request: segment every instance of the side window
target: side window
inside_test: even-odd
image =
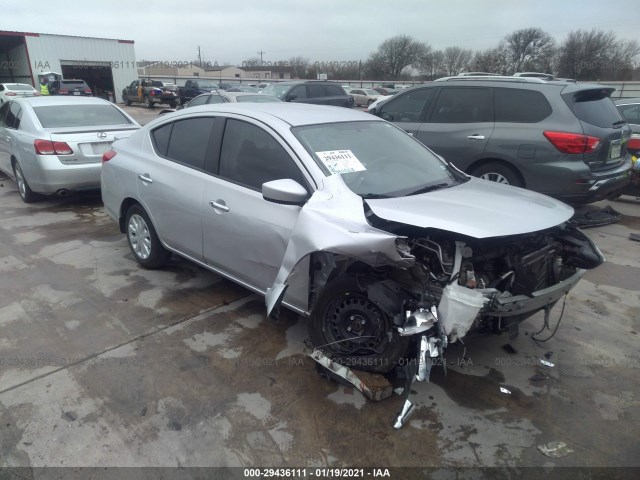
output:
[[[311,98],[318,97],[322,97],[327,96],[325,89],[322,85],[313,85],[313,84],[308,86],[309,88],[309,95]]]
[[[492,94],[491,89],[487,88],[450,87],[446,88],[442,88],[432,112],[430,122],[433,123],[464,123],[487,122],[493,121],[493,117]]]
[[[138,82],[139,81],[135,80],[131,83],[130,88],[133,88],[131,89],[137,88],[138,84]]]
[[[170,138],[166,156],[168,158],[195,168],[203,169],[206,151],[209,143],[209,139],[213,128],[214,118],[209,117],[207,118],[196,118],[174,122]]]
[[[540,92],[532,90],[501,88],[494,88],[494,94],[495,116],[495,122],[510,122],[531,123],[540,122],[551,114],[552,109],[544,95]]]
[[[380,117],[388,121],[399,122],[417,122],[421,121],[422,114],[428,106],[433,92],[432,87],[409,92],[387,101],[380,107]]]
[[[268,133],[255,125],[229,118],[226,123],[221,151],[219,175],[224,178],[260,191],[263,183],[274,180],[283,179],[292,179],[305,186],[306,182],[298,167],[280,144]]]
[[[633,105],[624,105],[618,106],[619,110],[626,121],[631,124],[640,124],[640,104]]]
[[[305,85],[298,85],[292,89],[289,95],[289,96],[294,97],[299,99],[306,98],[307,98],[306,88]]]
[[[188,106],[191,107],[206,104],[208,99],[209,99],[209,95],[203,95],[195,98],[188,103]]]
[[[336,85],[325,85],[324,87],[328,95],[335,96],[344,96],[345,94],[344,90],[340,87]]]
[[[21,115],[21,109],[20,105],[15,102],[8,103],[9,108],[5,118],[5,128],[17,129],[19,126]]]
[[[223,96],[219,95],[210,95],[209,98],[209,104],[213,104],[224,103],[228,101]]]
[[[362,91],[358,89],[354,89],[353,91],[352,89],[350,93],[353,94],[362,95],[363,93]]]
[[[154,146],[159,156],[166,157],[171,133],[173,127],[173,123],[169,123],[153,130],[151,134]]]

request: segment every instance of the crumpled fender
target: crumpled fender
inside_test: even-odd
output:
[[[364,262],[374,267],[386,265],[392,265],[402,268],[408,268],[414,264],[415,258],[407,252],[398,251],[396,240],[402,237],[380,230],[369,225],[365,216],[362,198],[351,191],[345,184],[339,175],[332,175],[324,180],[324,186],[315,192],[301,210],[286,249],[280,269],[272,286],[267,289],[265,297],[268,316],[273,316],[282,301],[288,286],[287,281],[298,263],[307,256],[319,250],[347,256]]]

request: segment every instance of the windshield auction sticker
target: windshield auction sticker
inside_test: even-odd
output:
[[[362,171],[367,170],[364,166],[350,150],[337,150],[333,151],[329,151],[315,152],[316,154],[332,174],[339,174]]]

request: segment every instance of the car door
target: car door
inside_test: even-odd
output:
[[[287,94],[286,99],[287,102],[302,103],[309,103],[309,101],[306,87],[303,83],[302,85],[298,85],[291,89],[291,91]]]
[[[363,98],[364,94],[363,90],[357,89],[355,89],[350,91],[350,95],[354,98],[354,101],[356,105],[361,105],[363,102]]]
[[[143,149],[140,160],[136,166],[138,194],[151,218],[160,237],[168,247],[196,260],[202,261],[201,197],[205,180],[209,175],[205,172],[205,161],[215,118],[202,116],[167,122],[150,131],[151,148]]]
[[[21,158],[18,151],[20,146],[18,130],[22,113],[22,108],[18,102],[11,101],[5,103],[0,110],[0,165],[3,171],[13,177],[13,169],[11,163],[12,154],[19,158]],[[34,167],[31,163],[27,164],[21,161],[20,164],[26,176],[33,176],[26,173],[32,173]]]
[[[10,159],[11,155],[10,149],[11,133],[7,128],[6,119],[10,111],[11,102],[5,102],[0,108],[0,170],[7,174],[12,176]]]
[[[416,135],[419,140],[447,160],[452,162],[459,168],[464,170],[475,160],[481,158],[494,129],[493,91],[488,87],[447,86],[441,87],[431,109],[428,120],[421,124]]]
[[[219,167],[216,175],[211,176],[202,194],[202,216],[204,257],[207,264],[222,271],[245,284],[263,292],[272,284],[281,265],[288,242],[300,212],[301,206],[277,204],[263,199],[261,189],[264,182],[286,178],[294,179],[310,191],[308,184],[290,149],[274,132],[259,124],[228,117],[221,142]]]
[[[428,110],[435,90],[432,86],[424,88],[410,91],[403,94],[399,94],[388,100],[384,104],[380,106],[378,116],[388,121],[392,122],[402,129],[415,136],[418,132]]]

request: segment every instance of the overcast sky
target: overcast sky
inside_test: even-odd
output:
[[[320,0],[266,0],[254,5],[254,1],[158,0],[133,1],[111,0],[107,2],[88,1],[76,3],[71,8],[59,3],[38,5],[32,2],[9,2],[1,7],[0,30],[85,36],[134,40],[137,60],[189,61],[197,58],[197,46],[201,47],[203,60],[220,64],[238,64],[264,50],[264,61],[284,61],[299,55],[314,61],[365,60],[384,39],[401,34],[407,34],[438,49],[455,45],[476,50],[493,47],[507,34],[519,28],[540,27],[560,42],[573,29],[600,29],[614,32],[622,39],[637,39],[639,17],[638,0],[618,0],[613,3],[600,0],[574,0],[570,1],[550,0],[509,1],[505,0],[393,0]]]

